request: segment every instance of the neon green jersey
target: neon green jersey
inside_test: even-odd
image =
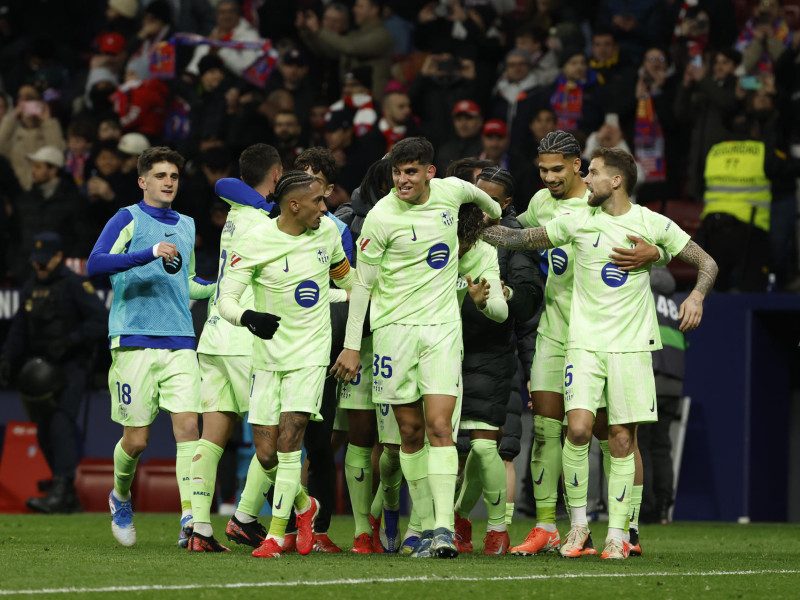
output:
[[[597,206],[552,220],[545,227],[552,244],[560,246],[571,244],[575,254],[574,285],[567,347],[614,353],[652,351],[662,348],[649,276],[650,266],[626,272],[613,265],[609,257],[613,247],[633,247],[633,243],[626,238],[628,234],[639,236],[650,244],[659,246],[676,256],[690,240],[690,236],[665,216],[633,204],[628,212],[616,217],[608,215]]]
[[[217,291],[209,301],[207,318],[198,345],[197,352],[210,355],[227,356],[251,356],[254,336],[245,328],[234,326],[221,317],[217,305],[220,289],[220,281],[225,275],[226,263],[234,247],[254,228],[270,218],[263,210],[249,206],[231,203],[231,208],[221,235]],[[254,298],[252,290],[249,286],[240,299],[238,304],[243,308],[251,310],[254,306]]]
[[[548,260],[548,275],[545,287],[545,309],[541,317],[538,333],[560,343],[566,343],[568,334],[570,321],[570,312],[573,290],[573,274],[574,254],[571,244],[548,250],[539,251]],[[555,218],[582,210],[588,209],[588,198],[590,194],[588,188],[584,196],[560,200],[553,197],[547,188],[537,192],[530,201],[525,217],[529,227],[544,226]]]
[[[460,306],[468,292],[468,286],[465,275],[469,275],[475,283],[481,278],[499,281],[501,278],[496,248],[479,239],[473,247],[462,256],[458,261],[457,298]]]
[[[277,219],[261,223],[235,244],[228,258],[225,276],[240,283],[252,284],[255,311],[273,313],[281,318],[278,329],[271,341],[254,338],[253,353],[253,368],[278,371],[293,370],[309,366],[324,366],[328,364],[331,344],[331,325],[329,303],[329,267],[346,259],[337,225],[330,219],[323,218],[317,230],[307,230],[299,236],[293,236],[280,231]]]
[[[371,325],[373,330],[388,324],[427,325],[460,321],[460,314],[456,293],[458,239],[457,234],[457,217],[461,204],[474,201],[492,218],[499,218],[501,211],[499,205],[486,194],[473,185],[456,178],[431,179],[429,199],[423,204],[417,205],[398,199],[393,191],[380,200],[366,217],[357,249],[358,262],[380,266],[381,272],[372,290]]]

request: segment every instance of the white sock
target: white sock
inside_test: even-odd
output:
[[[581,507],[571,507],[571,522],[572,526],[584,526],[588,527],[588,522],[586,514],[586,507],[585,505]]]
[[[546,531],[551,533],[555,533],[557,530],[556,524],[546,523],[537,523],[535,528],[540,528]]]
[[[238,521],[244,524],[249,523],[256,521],[256,517],[245,513],[238,510],[235,510],[234,516]]]
[[[112,488],[112,493],[115,499],[119,501],[127,501],[131,499],[131,495],[129,491],[126,497],[121,497],[114,487],[114,489],[113,490]]]
[[[494,525],[492,524],[488,524],[487,527],[487,532],[492,531],[503,532],[507,530],[507,528],[505,522],[502,522],[504,523]]]
[[[609,528],[607,533],[606,542],[607,543],[610,541],[615,540],[621,542],[625,539],[623,537],[624,533],[622,529],[616,528]]]
[[[213,536],[213,529],[211,523],[204,523],[194,522],[194,533],[207,537]]]

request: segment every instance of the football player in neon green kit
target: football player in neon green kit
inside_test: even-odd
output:
[[[484,192],[469,183],[454,178],[434,179],[433,146],[423,138],[408,138],[397,143],[389,154],[395,188],[368,213],[358,244],[357,283],[352,293],[345,348],[330,371],[346,382],[357,376],[362,326],[370,293],[374,351],[377,356],[373,388],[373,402],[391,404],[401,432],[401,466],[423,523],[423,536],[412,556],[457,557],[453,532],[453,502],[458,460],[453,440],[452,419],[460,382],[461,352],[460,315],[456,293],[458,237],[456,223],[459,207],[466,202],[474,202],[492,218],[500,217],[500,207]],[[425,433],[431,445],[425,445]]]
[[[571,244],[575,253],[574,286],[564,372],[564,400],[568,421],[568,433],[563,452],[563,468],[571,510],[572,528],[561,550],[562,556],[579,556],[589,535],[585,506],[588,474],[588,447],[596,410],[605,401],[607,405],[611,462],[608,497],[609,507],[609,529],[602,558],[618,559],[627,557],[630,547],[623,539],[623,531],[629,516],[635,468],[633,451],[636,424],[657,420],[651,352],[661,348],[653,301],[649,289],[649,267],[623,271],[610,260],[610,251],[634,235],[661,247],[699,270],[696,286],[680,309],[681,329],[687,331],[697,327],[702,317],[702,301],[712,287],[717,271],[716,263],[676,225],[664,216],[629,202],[636,180],[636,165],[630,153],[615,149],[599,148],[594,151],[585,182],[590,191],[589,208],[552,220],[544,227],[519,231],[492,226],[482,235],[487,242],[512,248],[544,249]]]
[[[331,324],[329,314],[329,278],[345,289],[349,289],[353,278],[336,224],[325,216],[324,190],[317,179],[303,171],[293,171],[281,176],[275,191],[281,206],[281,217],[262,223],[240,241],[229,257],[219,305],[221,316],[235,325],[242,325],[267,342],[256,341],[254,351],[249,420],[253,425],[257,456],[265,470],[276,467],[273,515],[268,535],[252,556],[273,558],[281,556],[287,523],[293,504],[297,515],[297,551],[308,555],[314,544],[313,522],[319,509],[318,501],[309,497],[300,485],[302,441],[308,419],[321,420],[320,408],[331,343]],[[255,310],[246,310],[239,305],[240,297],[251,283],[255,297]]]

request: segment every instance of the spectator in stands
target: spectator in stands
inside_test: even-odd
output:
[[[294,98],[296,115],[300,120],[304,133],[308,132],[309,127],[308,118],[312,104],[316,95],[317,91],[309,76],[309,70],[308,61],[305,53],[298,49],[293,48],[286,51],[277,62],[276,69],[272,74],[266,86],[265,91],[269,92],[275,89],[282,89],[291,93]]]
[[[634,64],[640,64],[645,48],[658,39],[664,14],[664,3],[659,0],[637,0],[633,3],[629,0],[603,0],[600,4],[598,12],[598,27],[612,30],[619,41],[623,53]]]
[[[381,117],[369,135],[374,135],[385,143],[386,152],[390,151],[394,144],[404,138],[422,135],[412,114],[410,99],[407,94],[399,89],[386,92],[381,102]]]
[[[494,165],[507,170],[509,166],[510,159],[508,154],[509,140],[508,130],[505,122],[499,119],[490,119],[483,125],[481,138],[482,150],[479,156],[480,159],[489,161]]]
[[[126,40],[134,39],[139,29],[139,25],[137,19],[139,8],[137,0],[108,0],[105,15],[107,19],[103,30],[107,32],[120,33]]]
[[[235,0],[221,0],[216,7],[216,25],[207,37],[212,40],[246,42],[260,41],[259,34],[255,29],[246,19],[242,18],[239,3]],[[259,55],[259,50],[240,50],[225,47],[214,49],[207,45],[200,45],[195,49],[193,57],[186,70],[193,74],[199,74],[199,64],[202,58],[211,53],[216,54],[221,60],[230,72],[237,76],[241,76],[244,71],[255,62]]]
[[[98,66],[90,69],[87,77],[84,94],[73,102],[73,110],[77,118],[86,119],[96,123],[109,117],[115,117],[111,96],[119,85],[119,79],[112,70],[105,66]]]
[[[190,105],[189,116],[189,134],[180,144],[180,152],[188,158],[196,157],[198,153],[197,147],[200,140],[211,133],[220,136],[225,134],[228,118],[226,96],[230,84],[226,79],[226,69],[221,57],[215,54],[208,54],[199,61],[197,74],[198,78],[196,82],[178,81],[174,84],[175,91]]]
[[[710,58],[710,64],[704,63],[700,66],[689,63],[684,72],[682,82],[677,91],[674,107],[675,116],[681,126],[691,130],[690,142],[688,150],[687,193],[692,199],[700,199],[703,195],[703,179],[704,159],[713,145],[729,137],[729,128],[733,118],[737,114],[739,105],[736,96],[737,79],[734,73],[741,61],[741,53],[732,49],[717,51]]]
[[[372,163],[381,158],[385,152],[385,145],[378,140],[366,136],[356,137],[353,128],[353,112],[348,110],[331,111],[326,118],[326,146],[333,152],[340,170],[338,184],[350,195],[359,184],[364,174]]]
[[[753,6],[753,16],[748,20],[738,38],[735,45],[736,50],[742,53],[742,64],[747,75],[752,75],[764,72],[773,72],[775,64],[786,49],[792,45],[793,33],[781,15],[781,0],[758,0]]]
[[[527,24],[516,31],[515,48],[526,51],[530,54],[532,72],[536,77],[536,85],[548,85],[554,82],[558,75],[558,60],[556,54],[548,48],[547,43],[548,34],[546,30],[532,25]]]
[[[601,85],[605,112],[618,114],[624,129],[632,124],[636,109],[635,87],[637,79],[637,65],[641,63],[640,53],[635,62],[628,56],[622,53],[614,31],[610,29],[596,29],[592,36],[592,52],[589,62],[589,66],[597,75],[598,80]]]
[[[118,120],[115,116],[111,116],[102,120],[101,120],[97,127],[97,140],[105,140],[110,139],[119,140],[122,136],[122,130]]]
[[[142,25],[137,35],[139,43],[132,53],[125,70],[134,71],[140,80],[150,79],[150,66],[151,56],[159,43],[170,38],[174,31],[172,24],[172,10],[167,0],[154,0],[145,7],[142,19]]]
[[[521,143],[524,138],[532,115],[535,110],[535,88],[541,84],[533,70],[532,56],[525,50],[515,49],[506,54],[504,72],[497,82],[493,90],[489,112],[490,117],[504,121],[510,129],[512,144]]]
[[[320,26],[319,18],[310,9],[298,13],[297,24],[301,37],[313,53],[319,56],[338,56],[341,75],[361,66],[371,67],[373,80],[372,92],[374,97],[379,98],[388,82],[391,63],[394,52],[394,40],[384,25],[381,18],[382,0],[356,0],[353,7],[353,15],[358,28],[342,35]]]
[[[470,100],[462,100],[454,104],[452,111],[453,128],[456,134],[454,138],[446,142],[439,147],[436,162],[437,173],[445,173],[451,161],[461,158],[476,156],[482,151],[481,132],[483,125],[482,113],[478,105]]]
[[[116,114],[119,118],[123,132],[138,132],[147,136],[152,141],[156,143],[160,142],[164,134],[166,119],[166,108],[170,90],[166,83],[160,79],[139,79],[135,71],[128,71],[125,83],[118,87],[110,97]]]
[[[17,311],[0,355],[0,385],[7,386],[12,366],[19,368],[18,384],[28,417],[37,424],[37,442],[53,475],[46,496],[29,498],[26,503],[29,509],[45,514],[81,512],[81,505],[74,486],[75,473],[79,460],[77,417],[87,386],[87,367],[95,347],[107,334],[107,312],[89,281],[72,273],[62,262],[66,256],[59,234],[46,231],[36,236],[28,258],[35,271],[21,292],[21,302],[25,309]]]
[[[171,0],[172,4],[176,11],[173,19],[177,31],[195,33],[206,36],[212,31],[215,25],[215,11],[214,6],[218,7],[219,2],[212,0]]]
[[[0,123],[0,153],[10,161],[17,179],[24,190],[30,190],[33,183],[28,156],[46,146],[52,146],[62,152],[62,158],[59,167],[63,167],[63,152],[66,146],[61,127],[58,121],[52,117],[48,104],[42,101],[42,96],[34,86],[24,85],[18,90],[16,106],[13,111],[7,112]]]
[[[515,181],[514,208],[518,214],[523,214],[527,209],[530,200],[537,190],[541,188],[542,181],[538,171],[538,145],[540,140],[549,133],[556,130],[557,116],[551,108],[540,108],[532,118],[529,125],[529,134],[521,144],[511,147],[511,171]]]
[[[79,195],[71,177],[63,173],[64,161],[64,151],[56,146],[44,146],[28,156],[29,178],[33,186],[19,196],[15,204],[15,217],[16,231],[14,237],[16,259],[14,263],[14,271],[18,282],[23,281],[29,274],[28,254],[32,251],[34,235],[42,231],[52,231],[61,235],[65,256],[87,258],[92,247],[92,234],[87,219],[86,200]]]
[[[118,141],[117,149],[122,159],[121,172],[126,175],[132,176],[134,179],[138,178],[137,167],[138,156],[151,146],[149,141],[144,135],[134,132],[123,135]]]
[[[94,150],[93,162],[94,167],[86,183],[86,192],[91,206],[92,220],[98,228],[98,235],[104,224],[121,208],[137,202],[140,198],[141,193],[137,188],[131,189],[131,179],[121,172],[122,158],[117,149],[118,143],[112,140],[97,143]]]
[[[95,135],[95,127],[89,120],[73,120],[67,128],[67,151],[65,157],[65,172],[71,175],[76,186],[80,188],[84,185],[88,173],[86,168],[90,161],[92,145]]]
[[[331,104],[329,111],[349,110],[353,112],[352,126],[356,137],[366,136],[372,130],[378,119],[375,102],[372,95],[372,68],[365,66],[361,66],[353,69],[344,75],[342,90],[342,98]]]
[[[296,158],[304,149],[302,138],[302,129],[296,113],[291,111],[282,111],[275,116],[273,124],[274,140],[274,146],[278,150],[283,168],[287,172],[292,170]]]

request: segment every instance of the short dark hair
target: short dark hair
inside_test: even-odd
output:
[[[516,32],[515,38],[529,37],[537,43],[544,44],[546,43],[548,36],[548,31],[541,27],[528,23],[521,26]]]
[[[637,167],[634,158],[630,153],[618,148],[608,148],[603,146],[595,148],[591,155],[591,159],[599,158],[603,159],[605,167],[613,169],[619,172],[622,177],[625,190],[628,195],[632,195],[638,178]]]
[[[488,225],[485,221],[483,211],[475,203],[469,202],[461,205],[458,214],[457,233],[459,244],[470,248],[478,241],[480,234]]]
[[[87,119],[75,119],[69,123],[66,132],[68,136],[80,137],[89,142],[94,141],[96,134],[96,128],[93,122]]]
[[[294,162],[294,169],[304,171],[309,168],[315,173],[322,173],[329,184],[334,184],[338,181],[339,173],[339,169],[332,151],[330,149],[322,147],[313,147],[305,150],[298,155]]]
[[[391,167],[389,160],[384,157],[374,163],[368,168],[360,185],[360,196],[363,202],[372,208],[378,201],[389,193],[393,186],[393,181]]]
[[[502,186],[505,196],[513,198],[514,194],[514,180],[511,172],[505,169],[493,165],[484,168],[476,177],[476,181],[484,180],[488,182],[497,184]]]
[[[484,169],[494,164],[489,161],[480,159],[473,157],[467,157],[454,160],[447,167],[445,177],[456,177],[460,179],[474,184],[475,180],[473,174],[475,169]]]
[[[432,144],[424,137],[411,137],[398,141],[389,153],[389,159],[392,167],[415,162],[426,165],[433,165],[434,155],[434,149]]]
[[[264,182],[271,170],[281,163],[280,155],[274,147],[263,143],[257,143],[246,148],[241,154],[239,158],[239,164],[240,176],[243,182],[249,186],[254,188]]]
[[[613,40],[617,44],[617,36],[615,32],[612,28],[606,26],[596,27],[592,34],[591,38],[593,42],[596,37],[611,36]]]
[[[545,135],[540,141],[538,147],[538,154],[561,154],[567,159],[572,159],[579,158],[581,150],[580,145],[574,135],[562,130],[556,130]]]
[[[280,203],[288,198],[290,192],[301,187],[309,187],[315,180],[312,176],[303,171],[294,170],[282,175],[277,184],[275,190],[275,195]]]
[[[185,159],[180,153],[165,146],[156,146],[145,150],[139,157],[137,163],[137,170],[140,177],[145,176],[152,168],[155,163],[162,162],[167,162],[175,165],[180,171],[185,163]]]

